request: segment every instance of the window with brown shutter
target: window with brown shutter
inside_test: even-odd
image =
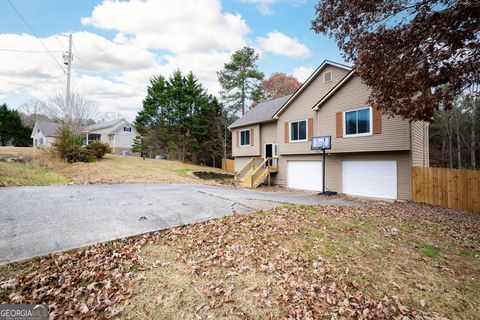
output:
[[[308,141],[311,141],[313,137],[314,127],[313,122],[313,118],[308,118]]]
[[[284,124],[284,141],[285,143],[289,143],[289,124],[290,123],[286,122]]]
[[[373,117],[372,115],[373,121],[373,134],[381,134],[381,130],[382,120],[381,114],[378,109],[374,108],[372,108]]]
[[[343,116],[342,112],[337,112],[336,115],[336,136],[337,138],[341,138],[343,135]]]
[[[254,128],[251,128],[250,131],[250,145],[253,146],[254,146]]]
[[[237,148],[239,147],[240,143],[239,135],[240,131],[238,130],[236,130],[236,144]]]

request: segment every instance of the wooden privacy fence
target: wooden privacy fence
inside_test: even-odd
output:
[[[222,169],[228,172],[234,173],[235,169],[234,162],[234,160],[230,159],[222,159]]]
[[[412,167],[413,183],[413,200],[417,202],[423,202],[450,208],[458,208],[476,212],[480,212],[480,171],[459,169]]]

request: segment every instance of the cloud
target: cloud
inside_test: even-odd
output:
[[[105,1],[94,8],[90,17],[81,18],[81,24],[119,32],[115,40],[123,43],[128,42],[138,47],[168,50],[174,53],[197,51],[207,52],[213,50],[231,50],[240,48],[246,44],[245,37],[250,31],[246,23],[239,14],[223,13],[219,0],[209,0],[145,1],[134,0],[125,2],[113,1]]]
[[[280,55],[291,57],[306,57],[311,55],[310,49],[303,44],[298,41],[298,39],[290,37],[278,31],[274,31],[267,34],[266,37],[258,37],[257,41],[261,49],[265,51]]]
[[[315,69],[310,67],[302,66],[295,68],[292,73],[293,76],[303,83],[314,71]]]
[[[109,39],[92,32],[82,31],[73,33],[74,52],[72,84],[72,89],[87,96],[91,100],[95,101],[102,112],[112,112],[121,111],[132,119],[142,105],[150,78],[155,75],[169,76],[173,71],[178,69],[185,73],[191,71],[198,76],[202,84],[213,94],[217,94],[219,89],[216,73],[230,57],[231,53],[247,44],[247,34],[251,31],[240,15],[223,12],[219,0],[140,1],[105,1],[95,7],[90,16],[81,20],[84,25],[114,31],[114,35]],[[29,53],[0,51],[0,97],[17,104],[19,100],[27,100],[32,97],[45,99],[57,92],[61,93],[65,91],[66,78],[63,72],[47,53]],[[0,34],[0,48],[10,48],[40,51],[45,50],[36,38],[27,34]],[[50,36],[41,39],[64,68],[62,56],[66,49],[66,38]]]
[[[135,47],[127,43],[121,44],[110,41],[96,34],[85,32],[78,32],[73,34],[74,44],[74,55],[78,55],[74,62],[75,67],[85,70],[106,71],[135,70],[150,67],[156,63],[156,56],[151,52],[144,49]]]

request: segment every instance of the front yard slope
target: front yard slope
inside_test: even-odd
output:
[[[54,185],[65,184],[69,181],[61,175],[39,167],[28,164],[16,163],[9,163],[0,161],[0,187],[11,186],[35,186]]]
[[[126,319],[333,319],[350,318],[373,319],[477,319],[480,311],[480,216],[466,212],[408,203],[369,203],[356,207],[327,207],[291,206],[219,219],[114,242],[3,267],[0,271],[1,303],[48,303],[56,314],[78,317],[119,315]]]

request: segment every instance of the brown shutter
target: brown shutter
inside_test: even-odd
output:
[[[250,128],[250,145],[253,146],[254,146],[254,128]]]
[[[290,123],[286,122],[284,124],[284,141],[285,143],[289,143],[289,124]]]
[[[308,141],[311,141],[313,137],[314,128],[313,127],[313,118],[308,118]]]
[[[373,116],[372,114],[373,122],[373,134],[380,134],[381,132],[382,119],[381,114],[378,109],[374,108],[372,108],[372,110]]]
[[[237,149],[240,145],[240,141],[239,137],[240,131],[238,130],[236,130],[236,143]]]
[[[336,115],[336,137],[339,138],[343,136],[343,117],[342,112],[337,112]]]

